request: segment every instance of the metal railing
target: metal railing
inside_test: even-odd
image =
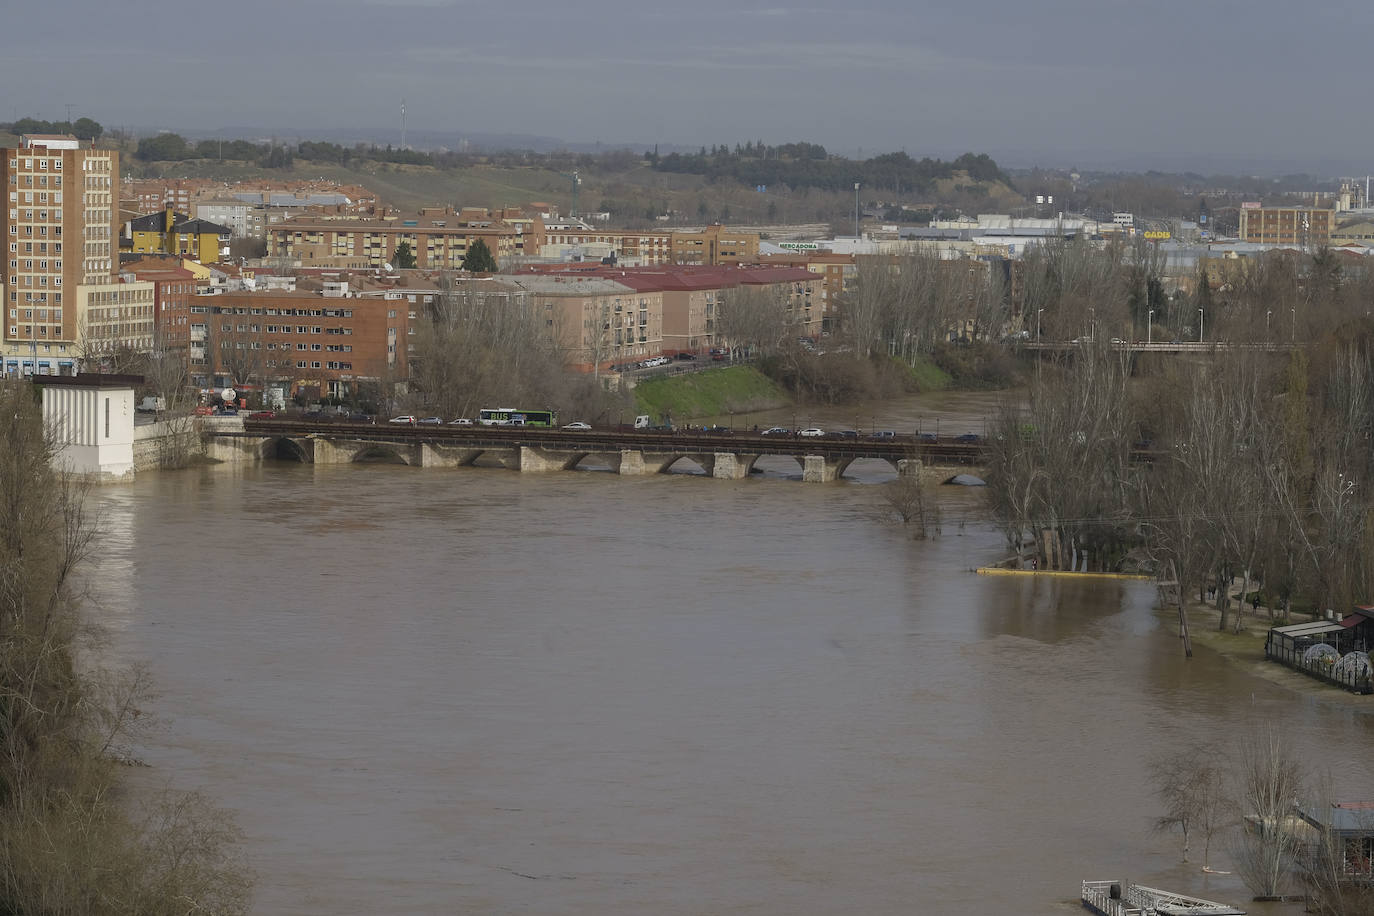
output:
[[[1115,881],[1088,881],[1084,880],[1082,886],[1081,900],[1083,905],[1105,916],[1145,916],[1139,907],[1129,906],[1121,899],[1122,883]]]
[[[1227,905],[1191,896],[1121,881],[1083,881],[1081,900],[1083,906],[1105,916],[1156,916],[1161,908],[1167,908],[1170,913],[1187,913],[1203,916],[1243,916],[1244,911]]]
[[[1337,672],[1335,662],[1327,663],[1331,656],[1320,656],[1308,661],[1304,660],[1304,655],[1312,647],[1311,643],[1297,645],[1283,640],[1275,641],[1271,635],[1266,641],[1265,652],[1266,657],[1314,678],[1365,695],[1374,694],[1374,682],[1369,674],[1350,670]]]

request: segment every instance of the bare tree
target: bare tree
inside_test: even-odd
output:
[[[1194,745],[1182,751],[1167,752],[1155,758],[1150,765],[1150,774],[1158,795],[1165,806],[1165,813],[1156,820],[1156,828],[1165,831],[1178,831],[1182,837],[1182,861],[1188,862],[1192,837],[1196,833],[1202,836],[1204,868],[1209,863],[1211,840],[1228,823],[1231,807],[1226,792],[1226,761],[1217,748],[1205,745]]]
[[[418,325],[411,365],[412,396],[425,410],[444,416],[470,416],[482,406],[516,406],[573,412],[583,417],[607,416],[617,406],[624,409],[626,395],[603,388],[596,377],[567,371],[556,309],[538,301],[523,289],[485,279],[460,279],[446,274],[432,312]]]
[[[155,332],[152,350],[142,356],[139,372],[145,378],[145,386],[162,399],[168,410],[177,411],[184,407],[193,397],[189,382],[189,348],[172,345],[165,327],[159,326]]]
[[[941,518],[938,504],[928,482],[923,480],[919,472],[919,465],[914,455],[908,459],[909,467],[896,478],[883,486],[881,492],[881,506],[885,517],[894,517],[909,530],[914,539],[923,540],[940,534]]]
[[[1003,410],[991,430],[988,455],[988,495],[1005,528],[1010,545],[1019,552],[1028,536],[1037,538],[1038,565],[1047,569],[1085,568],[1093,559],[1101,569],[1122,552],[1134,527],[1129,499],[1135,470],[1130,463],[1130,445],[1135,424],[1126,384],[1130,369],[1120,356],[1099,345],[1075,353],[1072,361],[1054,369],[1033,385],[1027,411]]]
[[[1304,791],[1302,768],[1288,739],[1272,726],[1265,726],[1251,733],[1241,744],[1238,762],[1237,803],[1247,823],[1238,838],[1234,859],[1238,873],[1256,896],[1274,896],[1284,893],[1293,885],[1296,861],[1302,843],[1295,808]]]
[[[781,285],[746,285],[742,284],[723,291],[718,309],[720,333],[732,348],[744,346],[755,348],[764,356],[780,352],[793,333],[795,324],[788,312],[788,291]]]
[[[119,740],[138,724],[146,683],[136,672],[128,676],[103,674],[90,661],[99,657],[98,633],[83,613],[78,571],[92,547],[93,529],[80,486],[52,469],[55,444],[46,434],[29,385],[0,384],[0,433],[7,447],[0,451],[0,697],[0,911],[9,913],[180,914],[192,912],[245,913],[251,880],[235,848],[236,831],[223,812],[213,810],[196,797],[167,792],[150,799],[151,811],[166,810],[167,816],[139,818],[125,806],[116,753]]]
[[[225,375],[234,386],[247,386],[264,381],[265,345],[258,316],[225,313],[209,316],[207,337],[205,342],[207,358],[211,368]]]

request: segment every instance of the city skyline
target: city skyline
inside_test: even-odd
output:
[[[806,140],[848,156],[906,149],[914,157],[986,152],[1009,166],[1120,167],[1262,172],[1304,165],[1311,171],[1365,171],[1362,151],[1374,141],[1374,127],[1348,115],[1364,100],[1332,49],[1334,37],[1374,24],[1374,12],[1354,5],[1098,4],[1069,0],[1031,6],[995,0],[969,8],[862,1],[841,14],[804,5],[731,5],[711,0],[696,5],[644,8],[597,0],[573,8],[541,3],[521,14],[460,0],[248,0],[210,26],[161,0],[137,4],[92,29],[70,29],[83,8],[95,22],[106,7],[78,0],[24,11],[25,26],[0,36],[0,79],[16,88],[0,118],[90,116],[110,127],[206,132],[241,123],[269,130],[390,132],[399,141],[403,98],[410,134],[546,136],[574,144],[688,146]]]

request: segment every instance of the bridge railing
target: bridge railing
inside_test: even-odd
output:
[[[339,422],[311,423],[286,419],[244,420],[244,435],[259,436],[304,437],[312,436],[393,442],[433,442],[437,444],[491,448],[527,446],[594,451],[616,451],[624,449],[683,452],[725,452],[788,455],[821,455],[833,458],[875,458],[892,461],[907,458],[958,463],[976,463],[985,454],[982,443],[926,442],[912,436],[878,439],[772,437],[748,432],[704,432],[697,430],[651,431],[622,431],[602,430],[578,431],[533,427],[438,426],[399,424],[370,424]]]

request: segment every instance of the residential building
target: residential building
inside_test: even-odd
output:
[[[857,277],[856,257],[851,254],[839,254],[823,250],[799,250],[793,253],[777,255],[761,255],[756,263],[761,266],[794,267],[803,268],[821,276],[822,282],[817,292],[823,328],[828,329],[838,314],[841,307],[843,294],[852,287]]]
[[[1243,205],[1239,212],[1239,236],[1242,241],[1272,246],[1315,247],[1329,244],[1335,224],[1335,210],[1315,207],[1263,207]]]
[[[564,260],[574,249],[599,255],[603,245],[615,252],[617,267],[647,267],[676,264],[689,265],[726,265],[755,262],[759,256],[760,241],[757,233],[732,232],[717,223],[698,231],[669,231],[633,232],[622,230],[593,229],[579,220],[546,223],[544,248],[540,253],[546,258]]]
[[[594,252],[600,261],[602,247],[614,251],[617,265],[631,267],[673,264],[672,232],[633,232],[622,230],[593,229],[580,221],[557,222],[545,225],[543,249],[533,253],[556,260],[564,260],[575,251]]]
[[[134,254],[165,254],[176,255],[204,263],[218,263],[226,255],[232,232],[229,227],[198,218],[190,218],[168,206],[165,210],[135,218],[129,222],[128,245]]]
[[[178,179],[135,179],[124,182],[120,198],[128,208],[140,213],[148,213],[170,207],[182,213],[191,213],[194,202],[198,196],[219,188],[221,184],[211,179],[182,178]]]
[[[117,262],[119,163],[117,151],[87,148],[73,136],[24,135],[18,147],[0,149],[7,197],[2,235],[7,264],[1,287],[6,315],[2,346],[6,372],[53,374],[75,368],[76,347],[83,323],[77,291],[80,286],[99,287],[113,284]]]
[[[740,288],[767,288],[783,298],[791,329],[798,337],[816,337],[822,329],[821,295],[822,276],[798,267],[665,266],[623,269],[599,264],[543,271],[547,275],[571,284],[591,278],[611,280],[640,297],[658,297],[636,302],[635,328],[647,328],[647,333],[637,333],[633,342],[635,349],[609,361],[614,362],[666,353],[703,352],[726,342],[720,328],[720,311],[732,290]],[[611,301],[609,329],[627,330],[630,325],[615,322],[617,302]],[[654,309],[661,309],[661,322],[655,335]],[[529,278],[523,273],[514,278],[523,284]],[[628,300],[619,303],[622,307],[630,305]]]
[[[197,297],[199,285],[194,273],[167,259],[146,258],[122,265],[121,274],[152,283],[154,287],[154,327],[155,343],[165,348],[190,350],[191,307]]]
[[[200,200],[194,206],[195,217],[229,228],[232,238],[247,238],[262,237],[265,226],[262,208],[241,200],[216,198],[207,200]]]
[[[543,242],[540,221],[507,221],[499,211],[465,209],[461,215],[450,208],[433,208],[407,218],[360,217],[307,214],[286,220],[267,229],[269,256],[290,258],[304,266],[330,266],[356,268],[379,268],[392,261],[397,248],[405,241],[416,259],[416,266],[423,269],[460,269],[472,244],[481,239],[501,265],[537,250]]]
[[[408,370],[406,347],[409,323],[407,304],[399,293],[376,297],[359,297],[342,280],[321,291],[239,291],[199,296],[192,306],[191,340],[204,340],[207,361],[205,379],[215,385],[252,386],[280,382],[291,391],[312,390],[323,396],[347,396],[362,382],[377,382],[387,378],[404,378]]]
[[[77,285],[77,312],[81,317],[78,331],[77,350],[81,360],[89,362],[121,351],[144,352],[152,349],[154,343],[155,287],[153,282],[134,280],[131,275],[127,281],[123,278],[102,283]]]
[[[672,232],[672,258],[674,263],[682,265],[729,265],[755,262],[759,256],[759,237],[757,233],[741,232],[732,232],[719,224],[712,224],[697,232],[685,231]]]
[[[527,292],[534,308],[546,311],[546,325],[565,354],[565,362],[577,371],[592,371],[661,354],[663,349],[664,296],[661,290],[639,289],[615,279],[593,276],[534,276],[497,278]]]

